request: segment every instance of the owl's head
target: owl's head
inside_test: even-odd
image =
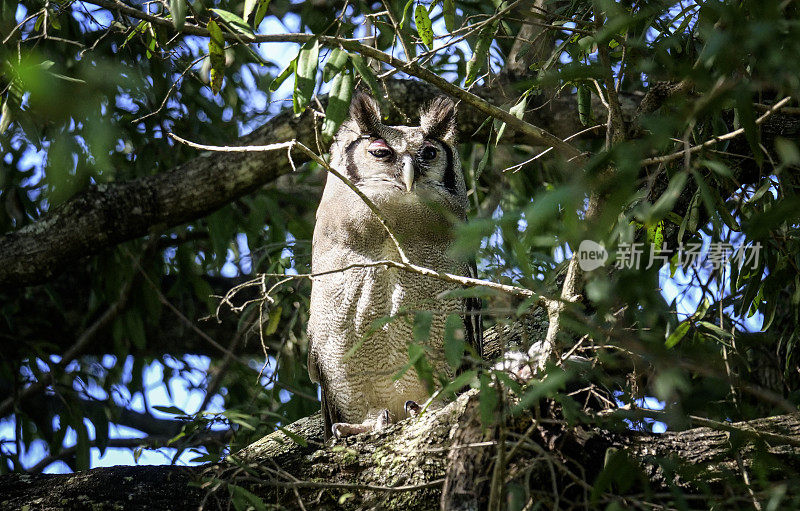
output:
[[[331,148],[331,163],[377,203],[394,203],[412,205],[423,202],[444,207],[460,218],[464,218],[468,204],[461,164],[456,146],[456,106],[450,99],[443,97],[436,98],[419,111],[420,126],[391,126],[383,124],[379,105],[372,96],[357,90],[351,102],[349,116],[337,133]]]

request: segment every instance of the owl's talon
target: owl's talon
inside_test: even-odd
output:
[[[412,400],[409,400],[405,402],[404,408],[407,416],[412,417],[417,417],[421,413],[422,407],[416,402]]]
[[[331,427],[332,434],[337,439],[358,434],[370,432],[378,432],[388,427],[391,423],[391,417],[388,409],[383,409],[374,420],[368,420],[362,423],[334,423]]]
[[[383,409],[378,416],[372,431],[380,431],[388,427],[391,423],[391,421],[388,409]]]
[[[334,423],[331,427],[332,432],[334,437],[337,439],[362,433],[368,432],[372,429],[369,424]]]

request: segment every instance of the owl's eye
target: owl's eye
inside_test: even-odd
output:
[[[383,139],[374,140],[368,147],[367,151],[373,156],[380,159],[385,158],[391,155],[392,151]]]
[[[435,147],[431,146],[425,146],[420,153],[420,157],[424,160],[430,161],[434,159],[437,155],[437,151]]]

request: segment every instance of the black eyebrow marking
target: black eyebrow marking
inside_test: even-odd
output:
[[[438,143],[444,150],[446,157],[446,164],[442,179],[444,187],[452,194],[456,195],[456,179],[454,165],[452,148],[441,140],[437,138],[430,138],[428,139]]]
[[[354,160],[354,154],[356,147],[364,137],[362,136],[349,143],[345,150],[346,158],[346,169],[347,175],[353,183],[360,181],[360,176]]]

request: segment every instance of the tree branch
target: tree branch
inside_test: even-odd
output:
[[[497,443],[493,428],[480,428],[478,391],[470,391],[445,407],[399,423],[382,432],[347,438],[328,445],[322,445],[322,421],[319,413],[285,427],[292,436],[306,439],[299,444],[279,430],[233,456],[237,461],[191,468],[167,467],[120,467],[95,469],[85,473],[57,475],[29,475],[11,474],[0,476],[0,490],[4,506],[15,508],[35,502],[43,507],[95,506],[99,508],[127,507],[131,496],[139,507],[158,508],[168,494],[170,510],[194,509],[208,497],[227,502],[226,484],[240,486],[259,495],[265,503],[278,502],[286,509],[301,509],[299,501],[314,502],[314,509],[340,509],[339,498],[346,492],[348,506],[411,510],[439,508],[443,482],[453,453],[485,453],[489,455],[474,457],[466,487],[480,487],[490,466]],[[684,489],[684,497],[707,503],[722,495],[752,499],[740,482],[722,476],[740,471],[737,457],[748,471],[761,453],[772,457],[774,469],[763,471],[758,480],[749,482],[758,496],[760,485],[779,483],[786,475],[786,466],[797,466],[800,461],[800,414],[790,414],[740,423],[657,434],[646,434],[628,430],[613,432],[581,427],[565,427],[558,421],[548,426],[537,422],[524,411],[506,422],[508,471],[506,483],[521,485],[546,506],[556,497],[580,507],[591,504],[586,488],[594,487],[605,467],[604,461],[620,452],[633,462],[649,480],[644,488],[635,486],[619,492],[602,487],[594,498],[623,503],[643,490],[649,493],[648,502],[661,502],[669,506],[676,494],[669,492],[675,485]],[[759,438],[744,436],[737,439],[732,449],[732,429],[789,438],[791,442],[764,444]],[[201,480],[223,482],[201,490],[186,485]],[[664,470],[664,466],[691,466],[687,473]],[[461,443],[475,427],[476,442]],[[453,509],[458,500],[446,500],[443,509]],[[219,488],[209,496],[209,488]]]

